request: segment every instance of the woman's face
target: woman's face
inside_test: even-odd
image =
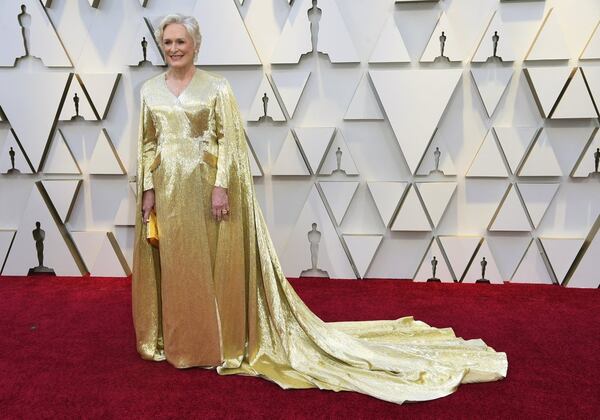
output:
[[[175,68],[184,68],[189,66],[193,66],[195,51],[193,40],[184,26],[177,23],[167,25],[164,29],[162,43],[168,66]]]

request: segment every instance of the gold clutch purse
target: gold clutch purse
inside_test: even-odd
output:
[[[158,227],[156,214],[153,210],[149,216],[146,227],[147,232],[147,236],[146,238],[149,244],[157,249],[159,246],[159,242]]]

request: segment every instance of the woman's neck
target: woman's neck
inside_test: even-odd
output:
[[[192,65],[187,67],[181,68],[176,68],[170,67],[167,71],[167,77],[172,79],[181,80],[185,80],[191,78],[194,74],[196,70],[195,66]]]

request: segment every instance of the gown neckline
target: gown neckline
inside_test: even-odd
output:
[[[185,93],[191,85],[195,78],[196,78],[199,71],[200,70],[196,69],[191,79],[181,91],[179,95],[175,95],[168,86],[166,76],[167,76],[167,72],[164,73],[162,78],[164,86],[169,93],[172,97],[179,101],[180,99]]]

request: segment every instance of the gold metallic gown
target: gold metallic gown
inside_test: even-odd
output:
[[[265,377],[285,388],[311,388],[356,391],[397,403],[435,399],[453,392],[460,383],[491,381],[505,377],[507,369],[506,354],[496,352],[482,341],[458,339],[450,328],[436,329],[409,316],[395,320],[325,323],[311,312],[297,295],[284,276],[254,192],[243,126],[235,99],[226,79],[198,69],[188,87],[177,98],[167,89],[164,73],[147,81],[142,87],[138,171],[138,206],[141,210],[142,191],[154,188],[160,241],[159,251],[147,244],[140,211],[137,216],[132,289],[133,315],[138,351],[144,359],[167,360],[176,367],[215,366],[220,374],[245,374]],[[227,187],[231,213],[229,221],[218,223],[211,217],[211,194],[214,185]]]

